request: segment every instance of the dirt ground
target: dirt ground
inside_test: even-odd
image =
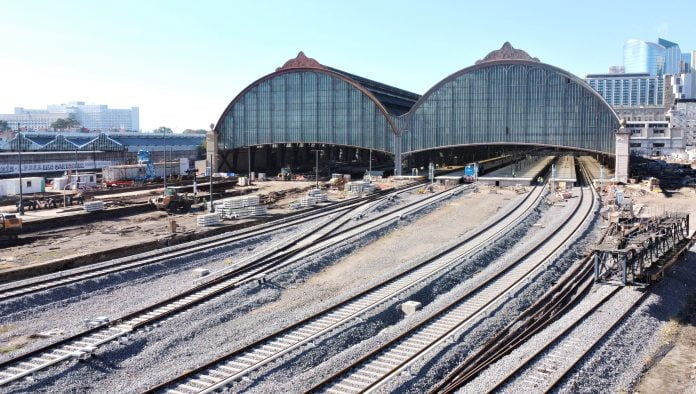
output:
[[[696,393],[696,288],[686,309],[672,319],[667,329],[662,333],[667,351],[664,357],[652,364],[652,360],[646,360],[646,364],[650,365],[635,388],[636,393]],[[686,187],[663,194],[644,190],[639,192],[640,186],[632,185],[626,188],[626,195],[634,198],[634,203],[646,204],[639,214],[644,215],[661,215],[666,213],[677,212],[690,214],[689,226],[692,233],[696,230],[696,194],[693,188]]]
[[[177,233],[204,232],[207,228],[197,228],[196,217],[201,212],[171,215],[161,211],[154,211],[126,217],[38,232],[21,236],[26,242],[22,245],[6,247],[0,250],[0,271],[8,269],[86,254],[161,239],[172,235],[168,229],[168,217],[177,221]],[[313,182],[288,182],[270,181],[268,182],[255,182],[252,188],[258,188],[257,194],[268,195],[272,193],[284,193],[282,197],[269,206],[269,214],[285,213],[293,210],[288,206],[313,186]],[[59,211],[63,209],[53,210],[30,211],[28,215],[50,216],[52,211]],[[226,225],[241,222],[243,220],[225,220]],[[337,199],[343,196],[333,192],[329,198]],[[243,190],[245,187],[236,187],[235,190]]]
[[[490,194],[487,187],[480,187],[481,193],[472,193],[447,204],[433,212],[420,218],[407,226],[393,231],[342,259],[319,274],[311,277],[308,282],[318,282],[335,281],[338,287],[347,273],[353,276],[362,275],[365,280],[372,278],[377,271],[402,264],[427,253],[442,247],[444,243],[474,228],[494,214],[517,195],[514,191],[496,188],[497,193]]]
[[[496,194],[489,194],[487,187],[481,187],[481,192],[469,194],[454,201],[448,202],[431,212],[415,220],[407,226],[398,228],[331,264],[320,272],[309,277],[301,286],[285,288],[280,298],[248,313],[251,314],[264,314],[272,311],[298,308],[303,307],[304,298],[299,295],[310,292],[319,298],[331,296],[379,277],[385,277],[392,273],[402,271],[404,264],[436,248],[440,248],[444,242],[475,228],[507,204],[518,195],[512,190],[498,189]]]

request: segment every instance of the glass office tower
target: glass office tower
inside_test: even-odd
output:
[[[681,70],[680,64],[681,58],[681,52],[680,48],[678,44],[661,38],[658,39],[658,44],[665,48],[665,63],[664,74],[679,74]]]
[[[665,74],[666,48],[661,45],[640,40],[633,39],[626,42],[624,46],[624,65],[626,73],[646,73],[652,75],[660,75]]]

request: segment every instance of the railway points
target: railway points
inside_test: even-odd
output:
[[[659,282],[690,246],[688,215],[679,223],[680,242],[655,244],[668,253],[677,244],[683,249],[665,254],[671,261],[654,263],[644,276],[631,277],[626,289],[595,281],[590,257],[582,257],[555,286],[547,286],[545,296],[530,301],[534,307],[510,321],[508,329],[490,333],[492,339],[460,365],[449,365],[451,375],[431,375],[439,356],[467,343],[467,332],[496,316],[511,300],[525,296],[527,284],[557,270],[554,262],[577,248],[578,255],[598,250],[588,238],[602,227],[612,240],[624,236],[627,246],[641,243],[626,222],[612,222],[613,215],[598,215],[600,203],[613,212],[623,212],[614,195],[616,186],[593,189],[600,164],[594,157],[563,152],[532,151],[527,155],[504,155],[477,163],[488,171],[470,183],[465,168],[435,177],[436,185],[411,183],[404,176],[403,187],[357,196],[312,209],[285,215],[250,227],[170,247],[0,286],[0,308],[11,312],[0,327],[19,325],[32,302],[45,314],[52,304],[87,306],[104,298],[113,288],[124,294],[130,286],[144,286],[149,279],[141,275],[140,284],[128,282],[129,272],[161,272],[160,284],[169,276],[186,281],[173,286],[166,297],[144,299],[121,314],[94,312],[86,317],[92,327],[62,329],[44,329],[21,351],[11,351],[0,359],[0,387],[23,390],[39,389],[47,381],[68,382],[71,374],[93,376],[107,386],[120,375],[91,369],[96,359],[109,360],[114,353],[133,351],[132,343],[145,340],[149,345],[131,356],[140,364],[169,341],[179,352],[187,352],[186,334],[172,328],[194,315],[214,326],[215,331],[235,330],[247,313],[236,312],[231,320],[214,318],[208,311],[218,311],[237,297],[251,297],[279,285],[301,286],[321,274],[344,254],[359,250],[399,229],[418,233],[420,223],[444,207],[467,218],[467,210],[497,201],[496,213],[464,232],[422,250],[418,258],[395,270],[385,270],[366,285],[340,291],[323,301],[314,299],[310,314],[296,311],[238,345],[229,345],[208,356],[203,351],[182,370],[171,364],[137,386],[139,391],[194,393],[221,390],[240,392],[258,385],[263,392],[287,367],[290,391],[364,392],[397,390],[426,378],[435,392],[479,390],[513,392],[524,386],[546,391],[567,383],[583,364],[650,296],[650,288],[636,293],[635,284],[649,276]],[[369,326],[385,324],[387,315],[395,328],[383,327],[381,345],[367,334],[355,335]],[[237,256],[211,264],[210,257],[228,250],[244,251]],[[317,368],[297,374],[296,360],[315,360]],[[474,269],[457,286],[447,277]],[[258,319],[266,305],[264,300],[249,309]],[[400,311],[402,303],[419,305],[408,315]],[[83,287],[97,293],[75,298],[76,291]],[[522,242],[509,240],[531,231],[535,235]],[[517,258],[502,258],[502,244]],[[0,342],[17,337],[0,332]],[[353,335],[355,343],[335,339]],[[520,348],[527,352],[525,356],[515,356]],[[418,322],[406,329],[408,319]],[[578,332],[587,334],[580,343]],[[663,223],[671,229],[672,218]],[[330,365],[339,359],[344,366]],[[286,291],[280,290],[278,304]],[[428,387],[424,382],[412,387]],[[300,381],[289,378],[296,373]]]

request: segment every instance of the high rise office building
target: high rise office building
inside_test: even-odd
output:
[[[624,65],[626,73],[647,73],[651,75],[672,75],[690,72],[689,68],[693,66],[692,56],[687,53],[682,53],[678,44],[661,38],[659,38],[657,43],[648,42],[641,40],[633,39],[626,42],[624,46]]]
[[[665,48],[664,53],[665,58],[664,67],[664,74],[674,75],[680,73],[682,69],[681,64],[682,58],[682,54],[678,44],[661,38],[659,38],[657,43],[661,46]]]
[[[650,75],[662,75],[665,71],[665,60],[666,50],[662,45],[635,39],[627,41],[624,46],[624,68],[626,73],[633,74],[642,74],[646,73]]]

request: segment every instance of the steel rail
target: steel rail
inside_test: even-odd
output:
[[[160,263],[164,261],[217,247],[226,245],[232,242],[237,242],[306,223],[336,212],[340,212],[368,202],[382,199],[384,194],[401,193],[414,189],[421,184],[416,184],[393,190],[389,190],[357,200],[352,200],[340,202],[306,212],[302,212],[261,224],[220,237],[184,243],[161,251],[135,255],[113,261],[91,265],[84,268],[71,270],[69,273],[60,275],[50,274],[48,278],[36,280],[28,279],[29,283],[19,283],[0,286],[0,302],[77,282],[148,265]]]
[[[609,301],[620,289],[618,287],[603,296],[590,308],[578,316],[572,323],[548,340],[546,344],[528,356],[513,370],[509,372],[492,387],[485,392],[492,393],[499,390],[516,375],[521,371],[527,368],[533,361],[550,348],[560,341],[570,332],[582,323],[586,319]],[[455,387],[448,388],[439,392],[452,392],[457,391]]]
[[[453,392],[475,378],[482,371],[509,353],[538,332],[546,327],[580,300],[592,286],[592,267],[590,257],[588,254],[568,273],[531,306],[490,339],[477,351],[468,357],[461,363],[440,382],[429,391],[433,393],[448,393]],[[587,183],[591,184],[591,178],[580,163],[580,173],[586,176]],[[605,238],[610,228],[603,233],[601,239]]]
[[[539,188],[535,195],[531,191],[508,214],[476,231],[476,233],[437,253],[423,262],[400,274],[384,281],[348,299],[242,348],[214,360],[192,371],[188,371],[172,380],[152,388],[147,392],[157,392],[167,390],[171,392],[210,392],[221,388],[244,375],[267,364],[300,347],[323,336],[372,309],[380,307],[409,289],[438,274],[461,261],[464,256],[472,254],[521,222],[537,205],[543,194],[543,188]],[[476,240],[476,244],[464,253],[444,261],[439,260]],[[504,227],[495,230],[479,241],[475,239],[498,225],[505,220],[509,220]],[[519,209],[521,211],[511,218],[511,213]]]
[[[583,294],[588,288],[578,286],[582,281],[574,280],[578,277],[586,279],[586,273],[591,272],[585,268],[575,272],[560,286],[548,293],[485,343],[480,350],[470,356],[442,381],[430,390],[431,393],[452,393],[473,379],[486,368],[509,353],[526,340],[533,335],[547,323],[561,314],[579,298],[571,296],[578,290],[577,295]]]
[[[557,377],[545,388],[544,393],[547,393],[554,389],[565,380],[565,379],[577,365],[597,347],[607,336],[611,332],[619,326],[628,316],[645,298],[649,293],[648,291],[644,291],[641,295],[630,304],[621,315],[617,317],[613,323],[603,331],[602,335],[598,337],[583,351],[581,355],[575,358],[571,364],[564,369],[558,377]],[[668,258],[670,261],[674,261],[682,256],[684,252],[690,248],[693,244],[693,238],[685,243],[681,250],[670,254]]]
[[[342,389],[348,392],[357,391],[372,391],[403,369],[414,362],[461,328],[519,285],[523,279],[533,274],[562,247],[569,243],[572,238],[583,226],[594,209],[596,201],[593,197],[591,205],[581,217],[580,221],[569,235],[564,237],[556,247],[520,277],[511,279],[512,283],[508,284],[493,283],[522,265],[519,264],[538,251],[559,233],[562,229],[567,227],[571,219],[555,230],[553,234],[537,245],[508,267],[473,289],[453,303],[441,309],[428,319],[384,345],[333,375],[311,390],[316,391],[328,388],[330,384],[336,383]],[[367,364],[372,369],[358,378],[351,379],[347,375],[345,381],[360,387],[339,383],[340,378],[346,376],[349,372]],[[380,355],[392,349],[402,354],[400,358],[390,364],[386,358],[376,360]],[[477,306],[476,297],[470,296],[484,294],[487,289],[504,286],[503,290],[498,290],[496,295],[489,295],[490,300],[479,300]],[[418,339],[419,345],[406,344],[406,341],[414,337],[414,333],[425,333],[429,328],[434,328],[428,334],[428,340]],[[582,192],[580,201],[570,216],[575,217],[583,202],[585,192]],[[461,305],[469,308],[462,307],[463,313],[457,310]],[[471,305],[466,305],[468,300],[473,300]],[[380,362],[369,364],[371,360]],[[460,317],[456,317],[459,312]]]
[[[548,387],[544,389],[544,393],[547,393],[559,384],[579,363],[582,360],[612,331],[633,311],[633,309],[641,303],[649,293],[645,292],[635,300],[631,304],[615,321],[612,325],[602,332],[601,336],[596,339],[580,357],[576,358],[572,364],[563,370],[560,376],[550,383]],[[592,311],[595,312],[602,305],[599,305]],[[617,290],[611,294],[614,295]]]
[[[87,357],[99,346],[124,336],[147,325],[188,309],[198,304],[227,292],[257,278],[260,273],[266,273],[278,268],[280,263],[314,245],[308,244],[296,249],[291,249],[306,238],[323,230],[317,226],[308,233],[279,249],[272,250],[264,257],[212,280],[110,322],[93,328],[0,363],[0,376],[7,376],[0,379],[0,386],[11,382],[73,357]],[[440,192],[425,199],[411,203],[409,207],[441,196],[446,192]],[[364,226],[381,218],[375,217],[366,220],[358,226]],[[334,239],[334,243],[341,242],[340,234],[334,234],[329,238]],[[338,216],[348,215],[349,211],[345,211]],[[322,250],[328,247],[326,239]],[[385,215],[393,215],[392,211]]]

